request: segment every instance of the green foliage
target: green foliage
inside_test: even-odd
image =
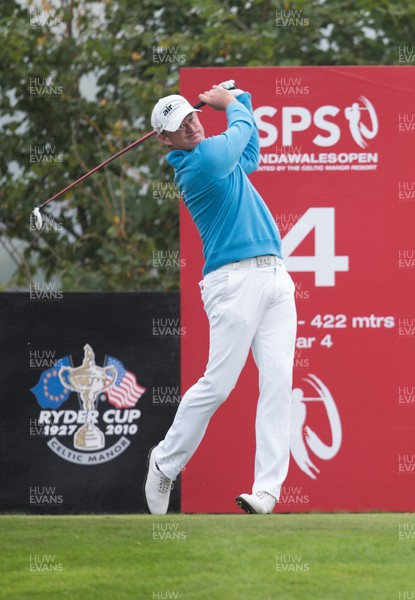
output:
[[[44,3],[43,22],[33,20],[34,3],[2,2],[0,26],[2,42],[0,49],[0,179],[0,232],[11,253],[19,240],[20,248],[14,255],[18,265],[16,274],[6,287],[26,287],[40,272],[47,280],[58,277],[64,291],[178,289],[178,270],[154,266],[153,253],[178,251],[178,196],[157,198],[155,192],[161,185],[172,184],[172,171],[164,160],[164,151],[153,137],[44,208],[48,230],[38,232],[28,225],[31,210],[83,174],[151,129],[149,118],[155,100],[165,94],[177,92],[180,66],[330,65],[399,64],[399,46],[412,46],[415,38],[415,5],[412,0],[304,1],[279,3],[274,0],[247,1],[243,4],[230,1],[208,0],[183,0],[166,3],[159,0],[107,0],[101,3],[84,0],[58,0],[52,5]],[[278,26],[276,10],[290,16],[297,10],[303,24]],[[177,48],[170,61],[162,61],[162,48]],[[94,82],[95,94],[87,96],[85,81]]]

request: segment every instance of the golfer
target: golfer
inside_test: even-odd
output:
[[[210,343],[208,362],[203,376],[184,394],[172,424],[165,437],[149,454],[145,490],[149,511],[153,514],[167,513],[172,483],[197,449],[204,435],[212,415],[227,398],[235,386],[251,349],[259,372],[259,396],[255,423],[256,451],[252,492],[239,495],[235,501],[248,513],[272,513],[288,471],[292,376],[296,331],[296,313],[293,282],[282,261],[280,236],[275,222],[265,203],[249,180],[248,175],[259,167],[259,136],[253,115],[250,94],[241,90],[228,90],[234,82],[225,82],[198,96],[207,106],[226,112],[227,128],[222,134],[207,138],[196,111],[183,96],[171,95],[160,99],[152,111],[151,122],[158,134],[159,142],[168,148],[167,161],[174,167],[176,184],[201,236],[205,261],[202,280],[199,284],[204,307],[209,321]]]

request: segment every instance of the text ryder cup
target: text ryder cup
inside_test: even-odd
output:
[[[87,412],[82,410],[78,411],[72,410],[62,410],[58,411],[54,410],[41,410],[38,419],[38,425],[65,424],[82,424],[86,422]],[[122,409],[110,409],[101,414],[103,421],[110,424],[115,423],[131,423],[136,420],[141,416],[141,411],[136,409],[120,410]],[[98,424],[99,413],[97,410],[89,411],[89,417],[94,424]]]

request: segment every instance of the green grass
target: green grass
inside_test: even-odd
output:
[[[59,516],[0,515],[0,549],[2,561],[0,595],[2,599],[48,599],[107,600],[173,598],[197,600],[372,600],[395,599],[415,596],[415,540],[399,540],[399,524],[414,524],[414,516],[401,514],[363,514],[235,515],[170,515],[163,517],[144,515]],[[41,568],[41,572],[30,572],[30,559]],[[50,557],[51,570],[45,570],[46,556]]]

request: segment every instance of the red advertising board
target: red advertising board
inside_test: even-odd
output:
[[[235,79],[240,88],[250,91],[261,140],[261,166],[250,178],[271,210],[280,229],[285,263],[295,282],[298,317],[298,332],[294,371],[290,468],[276,512],[397,510],[413,512],[415,492],[415,233],[415,70],[410,67],[258,67],[252,68],[198,68],[181,70],[180,90],[193,104],[203,90],[226,79]],[[255,449],[254,424],[258,389],[256,368],[250,356],[236,388],[212,418],[203,441],[182,475],[182,512],[239,512],[234,498],[242,492],[251,492]],[[198,288],[203,262],[200,238],[186,208],[181,204],[181,306],[182,343],[181,384],[183,393],[203,375],[208,355],[208,325]],[[205,107],[201,116],[207,136],[219,133],[226,128],[225,113]]]

